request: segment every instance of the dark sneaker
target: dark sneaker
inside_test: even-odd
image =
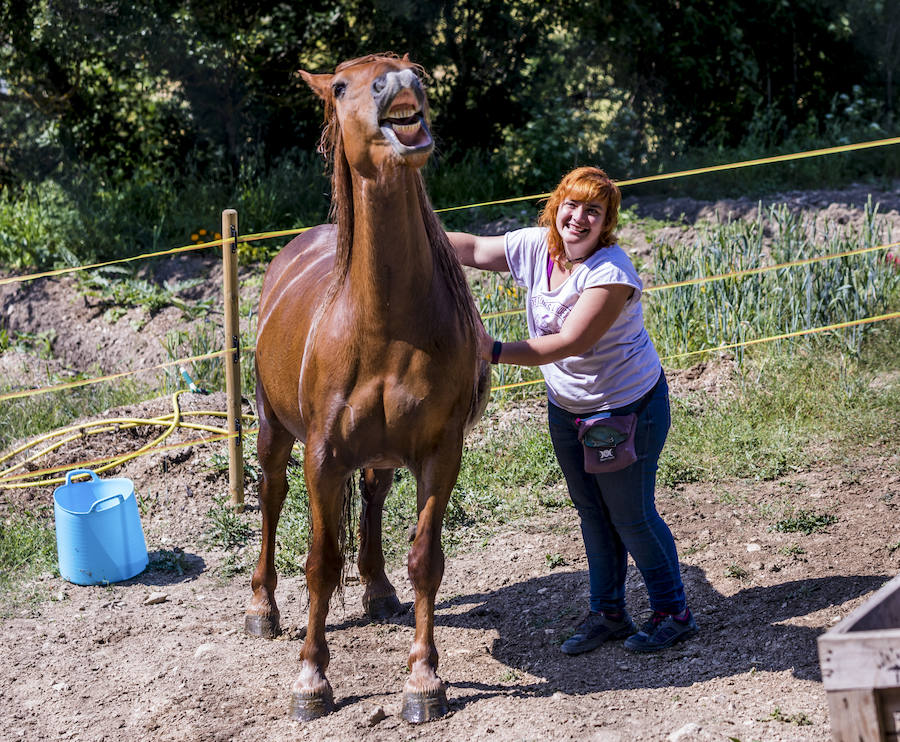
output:
[[[670,647],[693,636],[699,631],[692,614],[689,612],[686,621],[676,620],[673,615],[654,612],[650,619],[646,622],[639,632],[628,638],[624,644],[625,648],[633,652],[642,653],[656,652]]]
[[[607,614],[591,612],[576,629],[574,635],[565,641],[560,648],[562,652],[569,655],[575,655],[593,650],[606,641],[614,639],[623,639],[635,633],[637,629],[628,613],[624,611],[611,619]]]

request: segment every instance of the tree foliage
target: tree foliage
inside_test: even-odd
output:
[[[870,112],[886,130],[893,126],[900,52],[900,23],[887,0],[661,0],[339,0],[296,3],[271,0],[2,0],[0,7],[0,186],[41,180],[51,175],[71,179],[87,168],[113,182],[146,172],[183,173],[188,170],[232,181],[248,168],[267,167],[295,149],[313,150],[321,123],[321,108],[297,75],[297,70],[326,71],[345,59],[376,51],[406,52],[430,72],[430,98],[443,159],[462,159],[477,151],[504,157],[511,175],[526,171],[546,184],[584,156],[615,161],[619,176],[659,155],[673,156],[698,145],[734,146],[752,135],[771,147],[801,127],[822,131],[842,94],[878,101]]]

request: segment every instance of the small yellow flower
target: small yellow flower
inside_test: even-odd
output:
[[[221,239],[221,234],[218,232],[217,231],[214,235],[214,239],[219,240],[217,239]]]
[[[204,236],[207,234],[207,230],[203,229],[200,229],[199,232],[198,232],[200,236]]]
[[[196,233],[192,233],[190,239],[194,242],[198,242],[199,240],[199,235]]]

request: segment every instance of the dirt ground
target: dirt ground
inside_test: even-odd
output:
[[[676,536],[688,596],[701,630],[697,638],[657,656],[636,656],[613,644],[574,658],[558,650],[586,607],[586,566],[575,511],[568,507],[497,529],[490,538],[465,545],[448,561],[437,604],[436,632],[441,676],[447,684],[451,713],[436,722],[414,727],[400,718],[401,693],[414,626],[410,613],[379,623],[363,618],[360,586],[352,574],[329,616],[330,669],[338,709],[327,718],[305,724],[288,719],[289,694],[305,629],[306,601],[302,577],[281,579],[278,590],[284,634],[274,641],[255,639],[243,634],[243,611],[250,597],[249,576],[229,577],[223,567],[229,554],[206,546],[201,538],[212,497],[226,494],[227,477],[208,466],[220,443],[143,456],[109,475],[131,478],[143,502],[142,522],[152,561],[178,548],[184,552],[185,573],[152,568],[128,581],[105,586],[76,586],[48,573],[27,587],[0,631],[0,740],[350,740],[595,740],[599,742],[752,740],[817,741],[829,739],[830,729],[815,640],[900,570],[900,453],[877,444],[849,464],[825,441],[815,465],[774,481],[686,485],[658,491],[658,507]],[[12,351],[0,355],[0,373],[28,388],[67,368],[88,372],[143,368],[166,360],[159,338],[185,321],[174,308],[136,323],[137,309],[112,324],[64,279],[0,287],[0,326],[17,333],[56,330],[52,360]],[[682,217],[682,234],[715,212],[748,215],[757,203],[702,204],[683,200],[638,204],[641,215]],[[673,395],[725,393],[732,377],[726,360],[670,374]],[[853,222],[868,191],[856,189],[841,193],[787,194],[796,208]],[[811,534],[773,532],[765,513],[786,505],[836,516],[835,525]],[[59,456],[92,457],[138,446],[145,433],[89,440]],[[52,487],[0,491],[0,516],[11,509],[52,505]],[[165,269],[170,275],[208,277],[209,294],[216,294],[220,273],[210,261],[194,256],[172,260]],[[637,619],[648,611],[641,577],[630,568],[628,602]],[[900,189],[873,194],[887,220],[899,224]],[[108,413],[147,417],[170,412],[170,398]],[[183,396],[185,409],[225,409],[222,394]],[[622,232],[622,244],[644,254],[649,246],[647,231],[630,227]],[[389,572],[402,602],[413,598],[403,564]],[[539,402],[505,410],[504,415],[527,422],[541,416]],[[259,523],[255,486],[249,485],[245,518],[256,529]]]

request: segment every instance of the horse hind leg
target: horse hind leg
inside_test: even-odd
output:
[[[280,615],[274,595],[277,584],[277,575],[274,562],[276,529],[288,488],[286,472],[288,462],[295,439],[279,422],[270,408],[262,390],[257,389],[257,404],[260,422],[257,448],[262,474],[259,496],[262,519],[261,552],[251,582],[253,594],[245,615],[245,631],[254,636],[272,639],[280,633]]]
[[[393,482],[394,469],[367,469],[362,472],[361,481],[361,512],[359,529],[360,539],[358,566],[361,582],[366,586],[362,601],[365,614],[375,620],[385,619],[402,612],[402,606],[392,585],[385,574],[385,563],[382,545],[382,522],[383,504]]]

